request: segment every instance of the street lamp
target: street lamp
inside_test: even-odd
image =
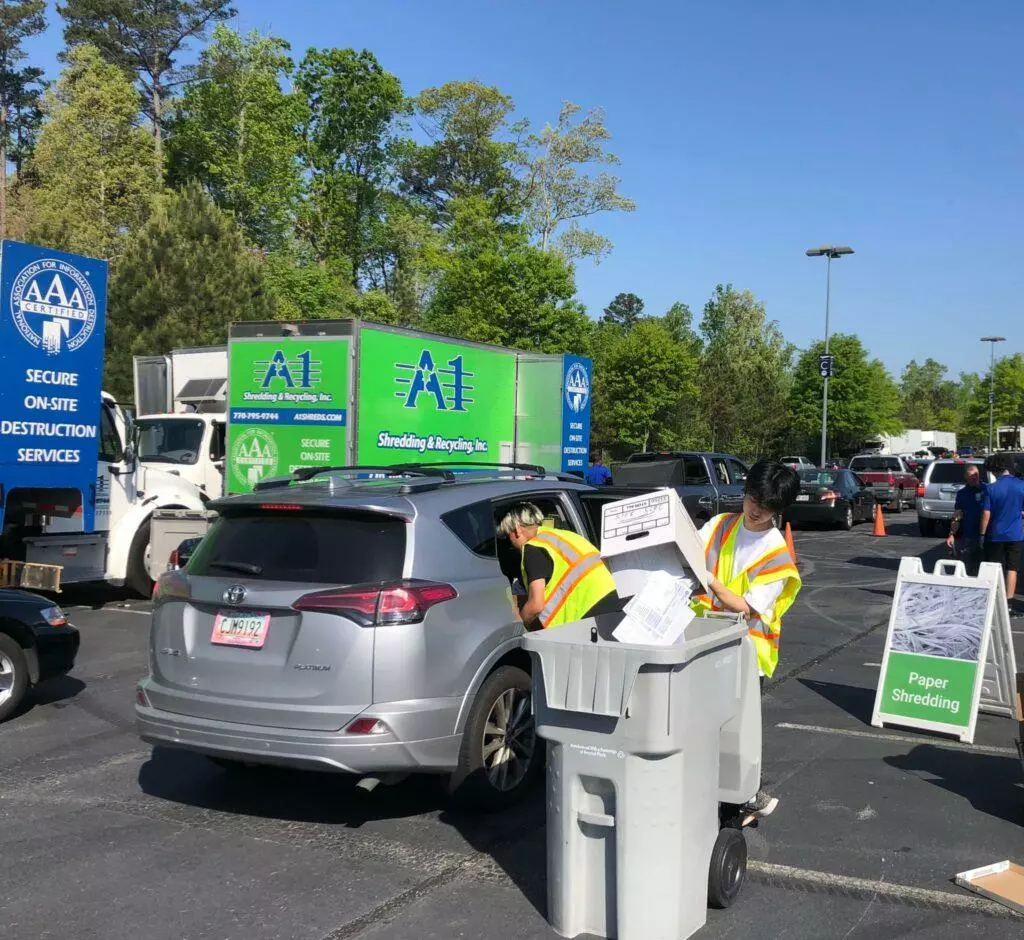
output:
[[[988,448],[990,455],[993,451],[993,428],[994,406],[994,354],[995,344],[999,342],[1005,341],[1006,338],[1001,336],[986,336],[980,338],[980,341],[991,343],[990,374],[989,411],[989,437]]]
[[[827,278],[826,283],[825,334],[825,355],[829,356],[829,344],[830,336],[829,327],[830,305],[830,268],[832,260],[854,253],[853,249],[847,246],[824,245],[817,248],[811,248],[806,251],[807,257],[826,257]],[[824,467],[826,460],[827,430],[828,402],[828,387],[832,364],[827,359],[828,367],[824,375],[822,414],[821,447],[820,466]]]

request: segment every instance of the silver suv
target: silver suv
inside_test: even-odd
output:
[[[538,505],[555,526],[574,530],[597,542],[602,504],[624,495],[611,487],[595,489],[536,467],[459,473],[429,469],[390,471],[385,479],[354,479],[352,470],[296,474],[295,480],[267,481],[254,493],[212,502],[219,517],[182,570],[164,573],[154,593],[149,676],[137,684],[137,732],[148,743],[197,751],[228,767],[258,763],[344,772],[380,780],[415,771],[445,775],[449,790],[463,802],[497,809],[517,799],[538,773],[543,758],[533,730],[529,656],[521,647],[522,625],[513,613],[512,585],[521,563],[509,541],[496,537],[496,523],[513,504],[526,499]]]
[[[937,459],[928,464],[917,489],[916,506],[920,533],[925,536],[935,536],[940,525],[948,526],[953,517],[956,494],[965,485],[965,474],[968,466],[977,466],[985,479],[984,461],[980,460],[948,459]],[[991,483],[993,478],[990,474],[986,476]]]

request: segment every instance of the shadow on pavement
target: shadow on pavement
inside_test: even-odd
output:
[[[1017,825],[1024,825],[1024,790],[1021,786],[1022,771],[1019,759],[1015,758],[953,750],[927,744],[914,747],[908,754],[885,757],[885,762],[895,768],[923,777],[929,783],[967,799],[976,810]]]
[[[900,556],[868,555],[863,555],[850,558],[848,563],[896,572],[899,568]],[[931,572],[936,562],[951,557],[945,543],[938,543],[918,553],[917,557],[921,559],[922,565],[926,572]],[[912,556],[908,551],[907,555]]]
[[[543,786],[538,786],[521,803],[497,814],[476,813],[452,807],[438,777],[412,775],[393,785],[382,784],[369,793],[357,787],[358,776],[262,766],[223,767],[198,754],[158,746],[140,769],[138,780],[141,790],[152,797],[189,806],[235,815],[335,826],[356,830],[373,823],[421,816],[432,817],[455,830],[472,850],[491,856],[542,915],[546,912],[544,818]]]
[[[79,679],[71,676],[63,676],[43,681],[32,689],[8,720],[9,724],[13,725],[18,719],[30,713],[37,707],[46,706],[65,707],[70,704],[70,700],[74,698],[87,688],[86,684]]]
[[[875,689],[858,687],[843,684],[800,678],[798,682],[821,696],[866,725],[870,725],[875,695]]]

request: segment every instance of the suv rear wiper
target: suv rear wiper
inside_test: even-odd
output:
[[[231,571],[237,571],[255,576],[259,576],[263,571],[263,567],[255,564],[238,561],[213,561],[208,563],[209,568],[218,568]]]

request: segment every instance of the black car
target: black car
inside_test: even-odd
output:
[[[79,631],[68,620],[64,612],[51,599],[19,589],[0,588],[0,723],[8,718],[18,707],[29,689],[40,682],[64,675],[73,668],[80,643]]]
[[[859,521],[871,521],[875,510],[876,500],[871,490],[856,473],[846,470],[815,470],[799,470],[801,486],[797,501],[785,511],[783,519],[791,523],[821,523],[835,525],[848,530]]]

